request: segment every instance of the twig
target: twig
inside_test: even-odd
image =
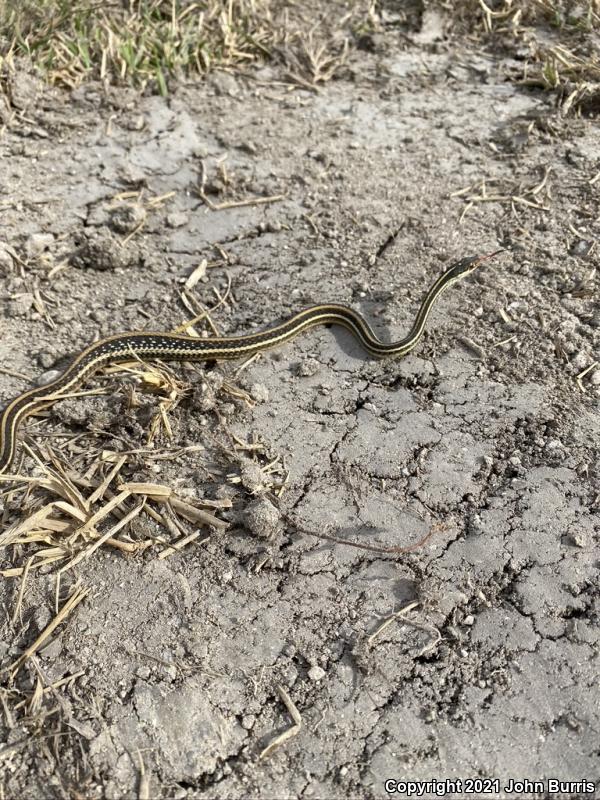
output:
[[[180,551],[190,543],[195,540],[200,536],[201,532],[197,530],[184,537],[174,542],[158,555],[158,560],[163,560],[177,552]],[[211,540],[210,537],[206,537],[197,543],[201,545]]]
[[[277,748],[298,734],[302,726],[302,718],[297,708],[283,687],[278,684],[277,689],[281,699],[285,705],[287,710],[291,717],[294,724],[280,735],[276,737],[263,749],[258,758],[259,761],[265,758],[269,755]]]
[[[366,640],[368,645],[372,645],[374,639],[388,627],[397,619],[420,605],[419,601],[413,601],[408,604],[382,622],[381,624]]]
[[[257,197],[236,201],[227,201],[218,204],[214,204],[203,191],[199,191],[199,196],[208,207],[213,211],[217,211],[235,208],[268,204],[278,202],[285,199],[286,196],[282,194],[264,197]]]
[[[35,640],[13,664],[7,668],[13,680],[21,667],[39,648],[50,636],[53,632],[87,595],[90,589],[77,589],[69,599],[65,603],[59,612],[44,630],[40,634]]]
[[[578,384],[581,391],[585,391],[585,387],[583,385],[582,381],[585,376],[593,370],[600,365],[600,362],[594,360],[591,364],[576,375],[576,380]]]
[[[386,619],[366,640],[368,645],[371,646],[375,638],[397,619],[402,618],[402,622],[425,631],[435,634],[434,640],[426,644],[415,656],[415,658],[422,656],[426,652],[434,648],[441,641],[442,636],[439,630],[433,626],[405,618],[404,615],[421,604],[417,601],[413,601]]]

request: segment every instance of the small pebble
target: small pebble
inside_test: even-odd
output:
[[[249,392],[251,397],[257,402],[268,402],[269,398],[269,392],[266,386],[259,383],[255,383],[250,387]]]
[[[130,117],[123,119],[122,124],[127,130],[136,131],[140,131],[144,129],[146,122],[144,115],[135,115]]]
[[[44,370],[48,370],[56,361],[56,357],[50,353],[46,352],[42,352],[38,354],[37,359],[39,364]]]
[[[220,412],[223,417],[228,418],[234,415],[236,411],[236,406],[232,403],[224,403],[220,408]]]
[[[568,540],[571,545],[582,548],[588,546],[589,542],[588,536],[584,532],[579,531],[569,534]]]
[[[576,370],[582,370],[588,365],[589,361],[588,357],[586,353],[580,350],[573,358],[571,363]]]
[[[308,358],[299,363],[296,372],[299,377],[310,377],[316,374],[319,370],[321,365],[316,359]]]
[[[210,82],[216,94],[220,96],[236,96],[239,92],[239,88],[237,80],[232,74],[225,72],[214,72]]]
[[[185,226],[188,222],[189,218],[185,212],[176,211],[171,213],[167,215],[166,221],[168,226],[172,228],[177,228]]]
[[[326,673],[321,667],[315,665],[309,669],[308,674],[309,679],[315,682],[317,682],[321,680],[325,677]]]
[[[53,234],[37,233],[29,236],[25,245],[25,250],[28,257],[32,258],[41,255],[41,253],[53,244],[54,240]]]
[[[363,407],[365,410],[369,411],[375,416],[379,416],[380,412],[377,406],[374,404],[370,402],[366,402]]]
[[[36,385],[40,386],[44,386],[53,381],[61,375],[61,370],[51,369],[39,376],[36,381]]]

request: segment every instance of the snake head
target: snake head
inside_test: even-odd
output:
[[[456,278],[462,277],[472,272],[480,266],[484,262],[493,258],[500,253],[505,252],[504,248],[488,254],[472,256],[464,258],[454,264],[451,269],[452,272]]]

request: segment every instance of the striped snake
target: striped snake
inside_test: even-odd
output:
[[[411,351],[420,340],[433,305],[444,290],[476,269],[480,264],[496,255],[500,250],[487,255],[468,257],[453,264],[438,278],[425,295],[409,333],[402,339],[395,342],[384,342],[377,337],[363,316],[348,306],[336,304],[322,304],[309,307],[280,324],[259,332],[232,337],[196,338],[161,332],[128,332],[107,337],[88,346],[75,358],[60,376],[46,385],[26,391],[6,406],[0,417],[0,475],[8,470],[14,458],[18,425],[23,419],[41,407],[59,400],[80,385],[82,380],[106,364],[136,356],[181,361],[234,359],[251,355],[286,342],[302,332],[317,325],[339,325],[350,330],[369,354],[375,357],[402,357]]]

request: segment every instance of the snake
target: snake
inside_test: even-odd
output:
[[[316,326],[338,325],[349,330],[369,355],[376,358],[403,357],[415,348],[422,336],[432,308],[441,294],[453,284],[471,273],[484,262],[504,251],[499,250],[486,255],[469,256],[454,263],[441,274],[425,294],[408,334],[398,341],[386,342],[378,338],[363,315],[346,305],[331,303],[310,306],[278,324],[258,332],[228,337],[197,338],[166,332],[137,331],[112,335],[92,343],[80,352],[57,378],[42,386],[25,391],[10,402],[0,414],[0,474],[6,473],[14,460],[18,427],[23,420],[32,413],[61,399],[80,385],[84,379],[108,364],[133,357],[148,359],[156,358],[169,361],[212,361],[229,360],[252,355],[279,345]]]

